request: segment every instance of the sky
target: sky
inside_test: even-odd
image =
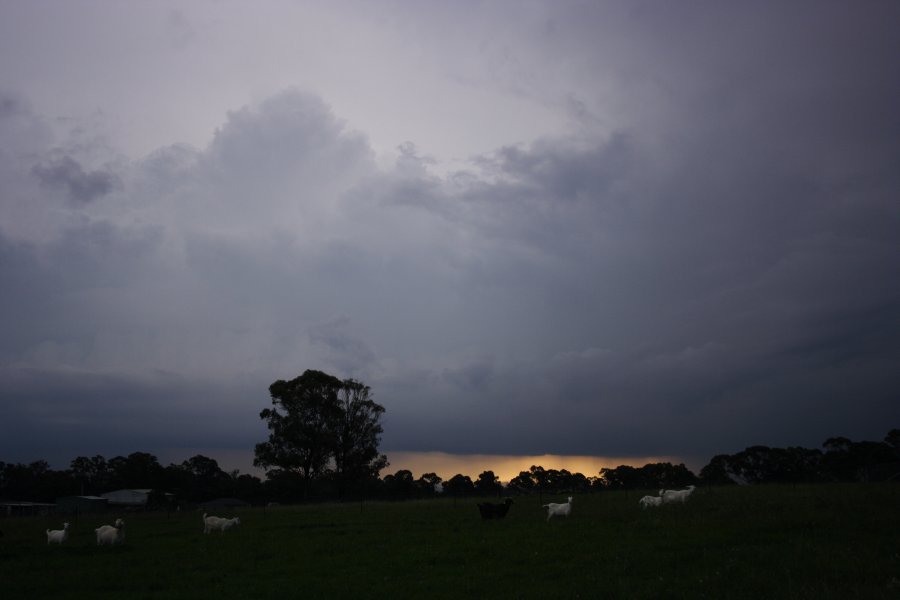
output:
[[[183,2],[0,0],[0,461],[45,460],[63,469],[73,457],[151,452],[167,464],[201,453],[247,472],[254,445],[267,437],[259,412],[270,405],[269,384],[315,369],[365,382],[384,409],[382,449],[396,468],[420,472],[460,468],[470,456],[471,471],[549,456],[545,469],[579,456],[588,469],[665,458],[699,469],[713,456],[754,445],[819,447],[830,436],[877,441],[900,424],[900,32],[900,4],[895,2],[429,1]]]

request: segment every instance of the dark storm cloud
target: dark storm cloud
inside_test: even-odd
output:
[[[6,119],[16,115],[24,111],[21,99],[20,99],[5,92],[0,95],[0,119]]]
[[[288,90],[228,114],[206,148],[170,145],[132,163],[98,168],[91,149],[53,142],[27,102],[9,94],[0,98],[0,126],[10,143],[0,147],[5,225],[0,231],[0,272],[3,278],[0,394],[10,407],[0,458],[41,454],[32,438],[85,448],[88,440],[195,446],[261,441],[258,411],[267,405],[267,385],[313,367],[366,382],[386,409],[384,448],[502,454],[691,455],[703,460],[753,444],[816,446],[832,434],[872,440],[899,424],[897,365],[900,360],[900,171],[900,79],[886,57],[898,54],[892,22],[840,4],[780,5],[623,7],[607,13],[590,5],[551,10],[553,19],[533,18],[534,38],[519,46],[510,31],[482,48],[501,89],[561,106],[580,126],[481,154],[453,173],[436,174],[441,164],[413,142],[402,143],[394,166],[379,166],[366,136],[353,130],[317,95]],[[558,86],[563,75],[588,79],[554,100],[541,95],[542,82]],[[67,194],[68,204],[35,201],[55,192]],[[175,34],[189,22],[172,17]],[[533,59],[548,75],[528,71]]]
[[[186,439],[198,447],[228,447],[238,443],[251,446],[261,434],[253,428],[257,405],[223,402],[222,396],[249,393],[248,389],[230,390],[208,383],[199,386],[173,373],[106,373],[59,369],[28,369],[4,367],[0,372],[4,381],[5,417],[0,427],[4,440],[4,460],[26,462],[41,457],[64,466],[73,458],[72,448],[85,455],[102,454],[109,456],[144,449],[153,449],[179,446]]]
[[[896,196],[898,177],[884,166],[886,156],[900,156],[900,145],[882,131],[871,131],[872,147],[847,151],[848,168],[829,169],[846,126],[831,127],[832,110],[819,108],[821,146],[809,130],[800,160],[786,160],[785,148],[799,143],[782,132],[782,121],[760,119],[753,131],[735,127],[728,115],[709,113],[720,129],[691,120],[670,131],[668,141],[651,149],[637,131],[591,145],[570,140],[546,140],[528,147],[505,148],[478,162],[500,181],[488,185],[476,178],[456,200],[469,209],[470,225],[485,234],[480,241],[489,248],[466,273],[471,284],[503,281],[508,290],[522,286],[508,307],[524,316],[529,330],[554,347],[589,348],[531,362],[483,363],[495,387],[472,396],[471,390],[448,391],[434,428],[411,425],[429,417],[418,414],[398,425],[401,447],[426,445],[462,452],[543,452],[549,447],[561,453],[666,453],[673,448],[696,455],[757,443],[819,443],[837,429],[865,432],[867,422],[896,420],[897,387],[892,365],[900,359],[900,262],[895,229],[900,220]],[[880,98],[871,107],[868,96],[858,106],[864,130],[874,108],[891,118]],[[438,370],[422,380],[420,394],[441,389],[442,373]],[[778,114],[782,107],[775,101],[756,108]],[[872,161],[860,162],[856,150],[867,153]],[[491,248],[491,240],[503,238],[503,248]],[[883,90],[900,99],[893,84]],[[435,197],[427,206],[449,201]]]
[[[4,210],[25,215],[45,215],[40,236],[7,229],[0,231],[0,271],[4,279],[1,395],[8,414],[1,437],[4,460],[28,460],[56,447],[82,448],[78,453],[131,451],[129,443],[150,449],[165,446],[250,447],[260,437],[258,411],[268,403],[266,390],[271,380],[296,376],[299,366],[311,361],[351,377],[353,366],[371,361],[371,351],[353,334],[352,325],[318,311],[340,276],[340,254],[328,253],[321,262],[304,255],[318,235],[316,224],[348,176],[368,160],[367,147],[357,136],[345,135],[320,99],[289,92],[272,97],[257,110],[234,113],[205,152],[177,146],[161,149],[123,175],[124,192],[115,203],[86,202],[83,206],[59,206],[52,220],[32,198],[60,189],[86,199],[103,188],[74,160],[46,161],[41,168],[10,170],[6,189],[22,189],[21,194],[4,196]],[[303,358],[301,345],[323,355]],[[52,148],[37,149],[43,155],[53,155]],[[234,434],[233,425],[251,434]]]
[[[308,331],[308,336],[313,345],[323,347],[326,353],[321,358],[339,372],[348,377],[358,377],[377,360],[376,355],[362,339],[353,334],[350,318],[342,317],[314,326]]]
[[[32,171],[42,184],[51,189],[60,189],[66,192],[69,200],[77,204],[86,204],[109,193],[116,187],[118,180],[114,174],[98,170],[86,172],[80,164],[69,156],[65,156],[46,164],[40,164],[35,166]]]
[[[53,137],[51,130],[44,120],[35,115],[29,101],[20,94],[4,89],[0,89],[0,138],[3,142],[0,146],[0,169],[4,182],[4,192],[7,201],[15,189],[11,184],[22,164],[34,160],[35,156],[45,151]]]

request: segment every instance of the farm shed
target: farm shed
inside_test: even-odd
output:
[[[55,509],[57,505],[50,503],[24,502],[17,502],[13,501],[0,503],[0,515],[7,516],[26,516],[47,515],[52,513]]]
[[[101,494],[101,497],[107,500],[110,506],[141,507],[146,507],[152,490],[150,489],[124,489]]]
[[[74,514],[104,512],[108,506],[108,499],[97,496],[67,496],[56,499],[57,512],[61,514]]]

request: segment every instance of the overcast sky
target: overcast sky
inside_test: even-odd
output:
[[[878,440],[900,423],[900,8],[897,2],[474,2],[172,2],[0,0],[0,461],[47,460],[62,468],[75,456],[146,451],[166,458],[185,448],[246,455],[267,435],[258,413],[269,405],[268,384],[314,369],[365,382],[386,410],[382,451],[494,455],[670,456],[698,463],[755,444],[818,447],[830,436]]]

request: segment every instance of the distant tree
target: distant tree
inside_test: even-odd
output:
[[[603,479],[599,475],[599,471],[597,476],[593,476],[586,478],[589,483],[591,491],[604,491],[605,487]]]
[[[536,465],[532,465],[529,469],[529,473],[534,484],[539,491],[543,491],[547,489],[548,479],[548,473],[542,466]]]
[[[484,496],[499,495],[502,491],[503,488],[498,477],[494,473],[493,471],[487,470],[480,474],[478,478],[474,483],[475,492],[480,495]]]
[[[77,483],[67,471],[54,471],[46,461],[40,460],[27,464],[16,464],[0,463],[1,468],[0,475],[0,497],[10,500],[46,502],[52,502],[59,496],[77,493]]]
[[[775,466],[772,472],[770,481],[787,482],[813,482],[822,480],[821,468],[822,460],[822,452],[816,449],[810,449],[799,447],[777,448],[774,456]]]
[[[339,492],[342,496],[349,486],[377,478],[381,470],[388,466],[387,457],[377,451],[383,429],[379,421],[385,409],[371,399],[370,387],[349,378],[340,385],[338,401],[341,412],[337,430],[336,442],[333,454],[335,473]]]
[[[231,487],[232,478],[220,468],[218,462],[214,459],[198,454],[182,462],[176,469],[181,472],[181,487],[187,499],[192,501],[199,502],[223,496],[230,495],[229,491]]]
[[[415,483],[415,487],[418,495],[424,497],[431,497],[436,495],[438,486],[443,482],[441,477],[432,472],[430,472],[422,475]]]
[[[607,489],[632,489],[645,487],[640,473],[637,468],[627,465],[621,465],[614,468],[602,468],[599,473],[604,482]]]
[[[778,456],[776,450],[764,445],[757,445],[748,447],[732,456],[729,464],[735,476],[740,480],[750,483],[762,483],[772,481],[775,475]]]
[[[592,487],[591,482],[586,476],[579,472],[575,472],[569,479],[569,484],[571,492],[577,492],[582,493],[590,491],[591,487]]]
[[[395,474],[385,476],[383,481],[385,493],[390,497],[396,499],[409,499],[415,494],[416,488],[412,473],[408,470],[398,470]]]
[[[526,494],[531,492],[535,489],[537,485],[529,471],[521,471],[518,475],[510,480],[507,489],[512,492],[522,494]]]
[[[474,493],[474,485],[470,477],[461,474],[457,474],[443,484],[444,493],[449,496],[457,497],[471,495]]]
[[[823,446],[827,452],[847,452],[852,444],[853,442],[849,439],[842,436],[828,438],[823,444]]]
[[[798,447],[780,448],[772,448],[758,445],[749,447],[733,455],[717,455],[701,470],[700,475],[703,482],[709,484],[723,484],[738,483],[743,484],[812,482],[821,480],[823,460],[821,451]]]
[[[848,441],[840,446],[826,445],[827,449],[823,458],[823,471],[836,479],[846,481],[868,481],[872,479],[879,479],[878,472],[884,467],[897,461],[897,455],[895,450],[889,443],[868,441],[856,442]]]
[[[179,467],[197,479],[218,482],[228,475],[219,467],[218,462],[214,459],[198,454],[182,462]]]
[[[896,458],[900,460],[900,429],[893,429],[888,432],[883,441],[890,446],[893,450]]]
[[[548,469],[546,472],[546,478],[545,489],[554,492],[568,491],[570,485],[571,473],[567,470]]]
[[[78,482],[80,487],[79,494],[96,494],[105,490],[110,475],[106,459],[100,455],[96,455],[91,458],[80,456],[72,460],[70,464],[70,473]]]
[[[234,471],[230,476],[233,491],[231,495],[251,503],[257,503],[262,501],[264,496],[264,491],[262,482],[258,477],[248,474],[240,474]]]
[[[650,489],[661,488],[674,489],[698,483],[698,478],[682,463],[675,465],[669,462],[661,462],[659,463],[649,463],[644,465],[640,470],[643,486]]]
[[[600,470],[600,480],[606,489],[648,489],[652,490],[666,488],[673,489],[696,483],[699,479],[683,464],[674,465],[666,461],[665,463],[648,463],[641,467],[635,467],[627,465],[621,465],[615,468],[605,468]]]
[[[304,497],[307,491],[307,483],[297,471],[272,468],[266,471],[266,479],[262,485],[264,493],[268,500],[276,500],[282,502],[290,501]]]
[[[729,474],[730,472],[729,462],[730,456],[726,454],[720,454],[713,457],[708,464],[701,469],[700,473],[700,477],[703,482],[708,485],[730,485],[736,483]]]
[[[162,487],[165,477],[164,470],[154,455],[144,452],[134,452],[125,457],[117,456],[109,460],[107,464],[110,475],[110,487],[115,488],[138,489],[154,489]]]
[[[590,483],[586,477],[582,474],[577,472],[573,473],[565,469],[556,470],[552,469],[546,471],[547,479],[546,485],[549,490],[556,493],[563,492],[582,492],[589,491],[590,487]]]
[[[884,442],[875,442],[869,441],[855,442],[844,437],[830,438],[824,442],[825,453],[822,457],[822,472],[826,478],[843,481],[867,481],[871,479],[883,479],[894,475],[897,471],[891,465],[898,460],[897,449],[891,444],[891,440],[896,439],[889,433]]]

